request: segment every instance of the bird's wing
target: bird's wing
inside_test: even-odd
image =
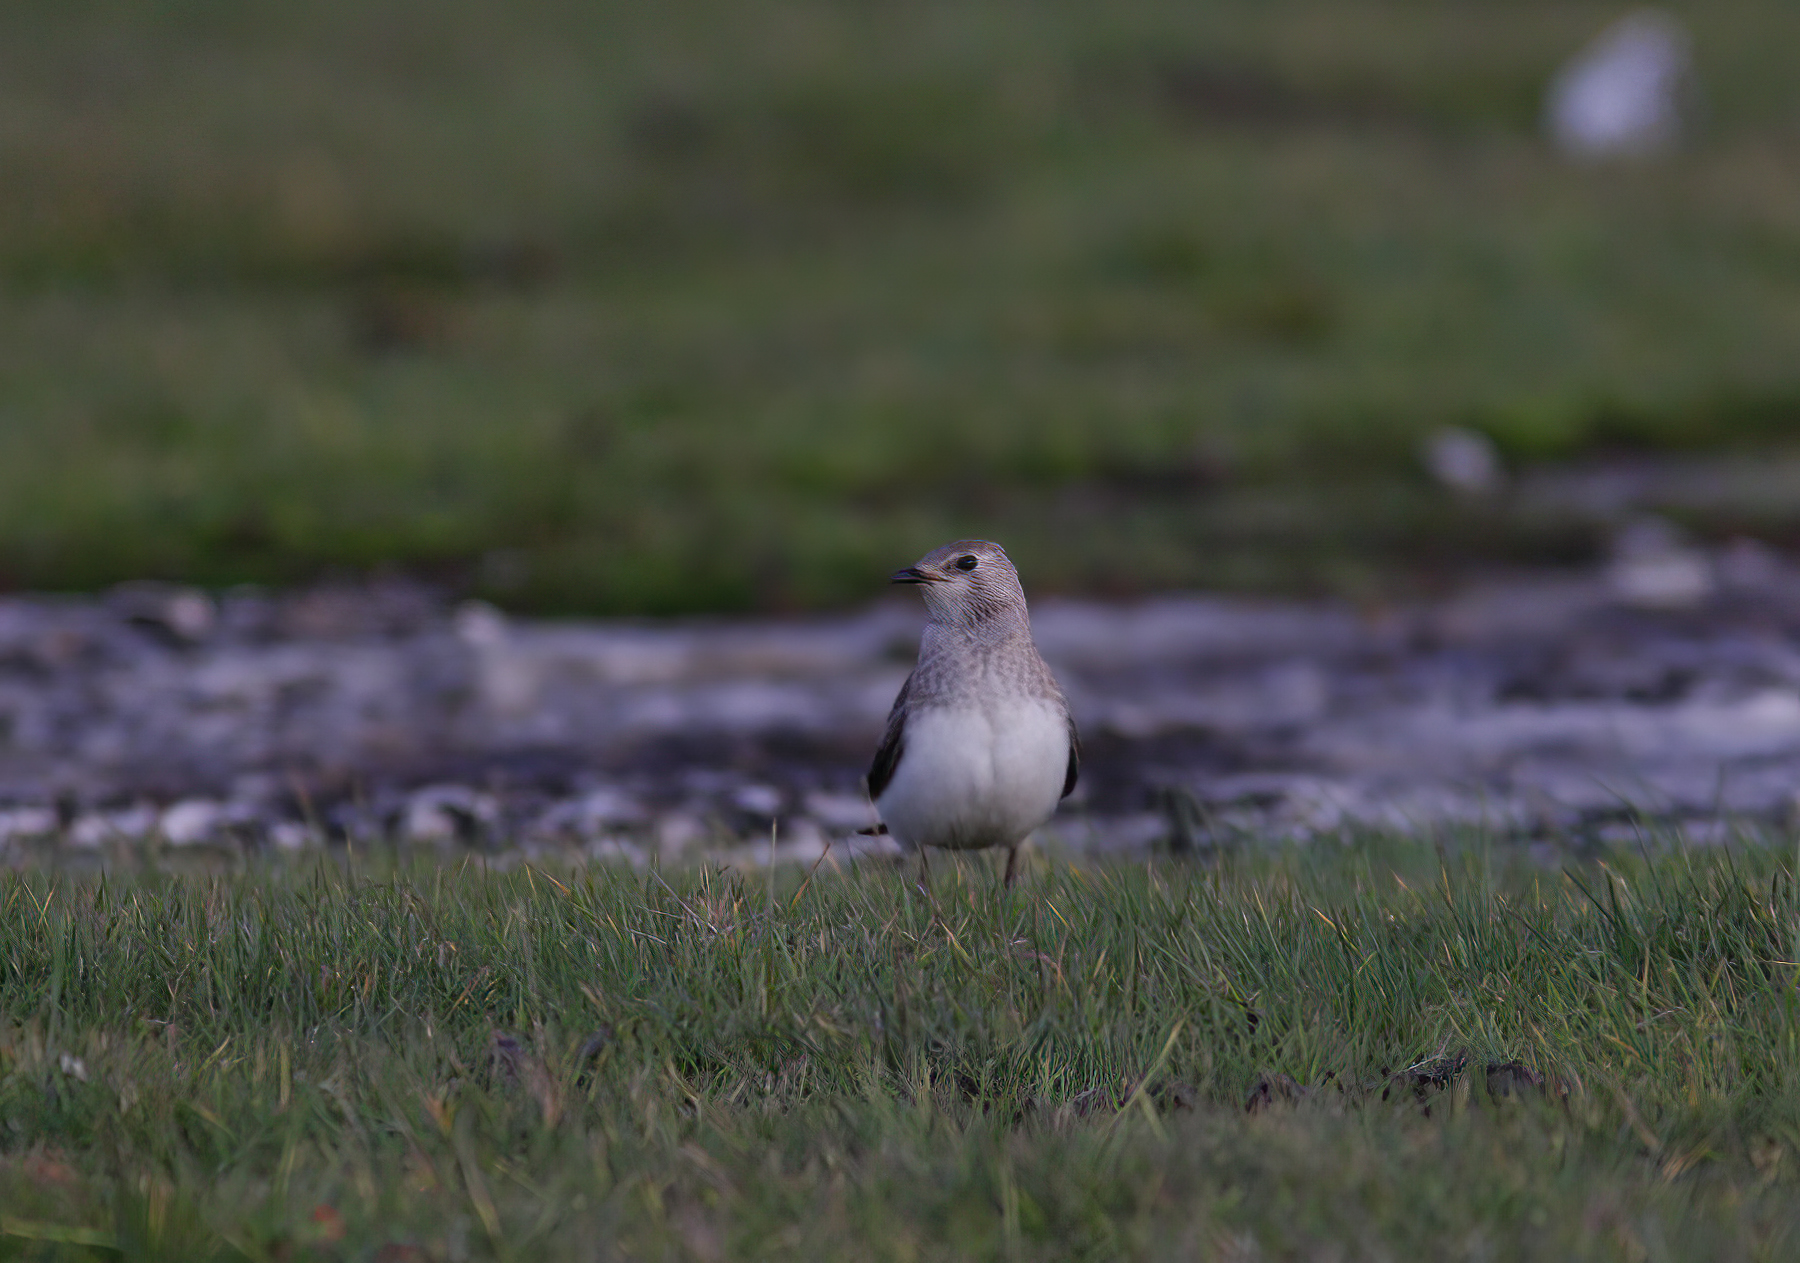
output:
[[[879,798],[890,783],[904,753],[904,727],[906,704],[912,678],[910,673],[899,691],[889,715],[886,728],[867,775],[868,791],[872,799]]]
[[[1060,797],[1066,798],[1076,786],[1079,774],[1080,752],[1079,736],[1071,719],[1069,727],[1070,748],[1065,780]]]

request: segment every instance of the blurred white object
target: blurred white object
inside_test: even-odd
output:
[[[1586,158],[1648,155],[1667,149],[1681,137],[1683,96],[1691,71],[1691,46],[1686,30],[1675,18],[1657,10],[1642,10],[1616,22],[1557,74],[1548,91],[1547,122],[1555,142],[1569,155]]]
[[[444,784],[423,787],[409,798],[401,831],[408,841],[416,843],[449,843],[478,827],[489,833],[499,822],[499,805],[490,795],[480,794],[462,785]]]
[[[773,787],[762,784],[747,784],[737,788],[731,795],[734,805],[749,814],[761,816],[775,816],[780,812],[783,801],[781,793]]]
[[[151,581],[134,581],[117,585],[109,595],[109,603],[130,621],[159,629],[181,642],[198,643],[208,638],[216,627],[217,611],[211,598],[201,590]]]
[[[55,812],[45,808],[22,807],[10,810],[0,810],[0,847],[14,838],[36,838],[49,835],[56,829],[58,822]]]
[[[308,847],[322,844],[322,838],[308,825],[293,821],[277,821],[269,827],[268,836],[271,843],[278,849],[284,851],[298,851]]]
[[[1652,609],[1678,609],[1696,606],[1713,592],[1716,580],[1707,555],[1687,543],[1675,527],[1663,519],[1650,517],[1635,521],[1621,530],[1614,542],[1614,555],[1607,572],[1608,583],[1617,597],[1627,604]]]
[[[1464,494],[1484,494],[1497,490],[1504,481],[1504,470],[1498,453],[1490,438],[1478,432],[1459,428],[1445,428],[1431,436],[1424,447],[1424,461],[1432,476],[1443,485]]]
[[[222,822],[223,812],[220,804],[204,799],[184,799],[172,805],[162,813],[159,823],[160,832],[171,846],[188,846],[209,840]]]
[[[518,650],[511,637],[508,621],[502,612],[485,601],[471,600],[462,604],[455,613],[454,626],[457,636],[476,655],[478,688],[482,701],[496,714],[512,718],[527,714],[537,705],[541,684],[536,662]]]

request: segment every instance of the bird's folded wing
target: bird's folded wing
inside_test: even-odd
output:
[[[891,781],[904,752],[904,731],[906,704],[912,677],[910,674],[901,687],[888,717],[886,729],[867,775],[868,791],[872,799],[879,798]]]
[[[1066,798],[1076,786],[1079,774],[1080,750],[1079,736],[1071,720],[1069,727],[1070,748],[1064,785],[1060,796]]]

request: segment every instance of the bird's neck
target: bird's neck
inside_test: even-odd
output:
[[[925,634],[928,642],[933,641],[947,645],[956,643],[984,650],[993,650],[1014,643],[1032,644],[1032,640],[1028,616],[1023,610],[999,609],[998,610],[962,611],[954,618],[932,618],[927,622]]]
[[[911,696],[914,705],[972,705],[970,698],[1042,697],[1055,696],[1055,687],[1035,649],[1028,622],[1022,611],[1012,617],[952,622],[931,621],[925,626],[918,663],[910,682]]]

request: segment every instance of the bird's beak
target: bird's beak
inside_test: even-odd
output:
[[[919,584],[933,582],[933,578],[915,566],[897,571],[890,576],[890,582],[897,584]]]

